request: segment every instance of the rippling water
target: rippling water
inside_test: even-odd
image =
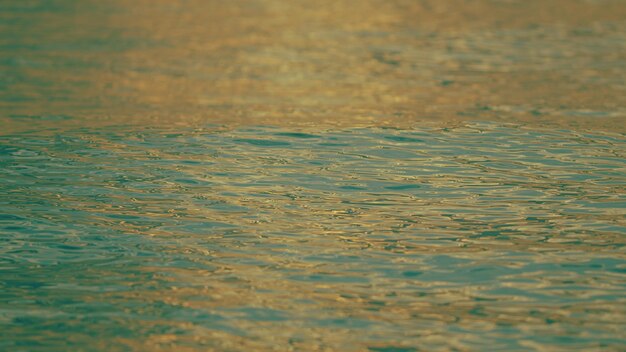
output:
[[[626,317],[625,194],[626,140],[620,135],[534,130],[485,123],[446,128],[400,130],[379,128],[302,131],[268,128],[147,129],[140,132],[122,127],[8,135],[0,138],[0,230],[3,235],[0,249],[2,349],[91,345],[95,340],[101,349],[150,348],[286,349],[391,350],[404,348],[513,349],[540,348],[623,348]]]
[[[626,350],[626,7],[623,0],[228,0],[0,0],[0,351],[355,351]]]

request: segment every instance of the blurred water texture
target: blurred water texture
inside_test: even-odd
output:
[[[433,350],[622,350],[626,348],[626,164],[625,111],[626,8],[622,0],[318,1],[237,0],[225,2],[191,0],[35,1],[0,1],[0,351],[120,350],[279,350],[404,351]]]
[[[562,126],[624,131],[626,112],[626,7],[623,0],[475,0],[318,1],[250,0],[216,1],[192,0],[81,1],[63,0],[26,0],[0,2],[0,106],[4,128],[19,129],[32,126],[32,116],[71,116],[58,124],[96,127],[104,124],[135,123],[139,126],[173,124],[211,123],[275,125],[410,126],[416,121],[514,120],[537,126]]]

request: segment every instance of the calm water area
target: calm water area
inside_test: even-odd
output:
[[[291,1],[279,0],[187,1],[0,0],[0,351],[617,351],[626,350],[626,4],[621,0],[435,0]]]

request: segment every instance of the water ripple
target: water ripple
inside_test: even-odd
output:
[[[44,349],[65,346],[84,346],[96,336],[99,349],[171,348],[272,349],[278,346],[317,346],[342,350],[437,349],[446,346],[462,349],[623,348],[626,344],[622,334],[626,318],[625,193],[626,141],[622,135],[524,129],[488,123],[449,128],[399,129],[369,128],[309,132],[268,128],[129,129],[115,128],[6,135],[0,138],[0,319],[2,348]]]

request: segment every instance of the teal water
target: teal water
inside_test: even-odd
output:
[[[0,135],[0,351],[51,350],[369,350],[373,351],[454,350],[623,350],[626,346],[626,191],[626,139],[623,134],[574,132],[483,123],[471,123],[445,128],[360,128],[303,130],[268,127],[139,128],[119,126],[67,129],[39,129]]]

